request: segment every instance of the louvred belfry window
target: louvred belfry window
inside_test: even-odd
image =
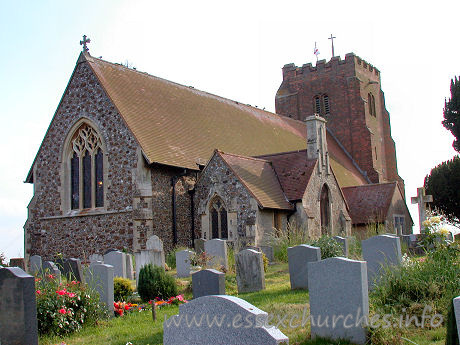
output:
[[[329,99],[328,95],[318,95],[314,97],[314,113],[318,115],[324,116],[330,114],[330,108]]]
[[[86,209],[104,206],[104,177],[103,151],[100,137],[96,131],[87,124],[83,124],[76,133],[72,141],[72,153],[70,161],[71,189],[71,209]]]

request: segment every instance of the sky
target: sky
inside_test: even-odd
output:
[[[405,181],[408,204],[418,232],[417,206],[409,203],[432,168],[455,155],[452,145],[453,137],[442,125],[444,100],[450,96],[450,79],[460,74],[460,46],[457,42],[460,1],[370,1],[360,2],[338,1],[189,1],[84,0],[74,1],[14,1],[0,0],[0,101],[3,132],[0,138],[1,165],[0,174],[0,249],[8,258],[24,256],[23,226],[27,218],[27,206],[33,196],[33,185],[23,183],[71,75],[81,49],[79,42],[85,33],[91,40],[89,47],[91,55],[112,62],[125,63],[147,73],[244,103],[275,111],[275,94],[282,80],[281,67],[291,62],[299,66],[316,60],[313,50],[316,41],[320,52],[319,58],[329,60],[331,56],[330,34],[334,35],[335,54],[344,58],[346,53],[353,52],[381,70],[381,83],[391,121],[392,136],[396,143],[399,174]]]

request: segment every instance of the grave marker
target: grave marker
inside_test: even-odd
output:
[[[209,265],[212,266],[222,266],[226,269],[228,269],[227,246],[226,240],[217,239],[213,239],[205,242],[205,251],[211,258]]]
[[[114,275],[115,277],[119,277],[126,278],[126,254],[120,251],[112,251],[104,255],[104,263],[113,266],[114,270]]]
[[[192,274],[192,281],[193,299],[198,298],[203,296],[212,295],[225,295],[225,274],[216,270],[212,269],[204,269],[206,270],[201,270]]]
[[[176,261],[177,277],[181,278],[188,277],[190,276],[191,264],[191,259],[194,254],[192,251],[188,250],[184,250],[182,251],[176,252]]]
[[[311,246],[304,244],[302,244],[297,246],[288,248],[288,260],[289,270],[291,289],[308,289],[308,263],[322,260],[321,259],[321,252],[320,248]]]
[[[92,264],[89,269],[85,271],[85,278],[89,286],[94,289],[99,293],[100,297],[100,301],[105,304],[107,308],[111,315],[113,315],[114,309],[114,267],[110,265],[106,264]]]
[[[241,251],[235,256],[236,274],[237,285],[239,293],[252,292],[259,291],[265,289],[264,267],[262,253],[252,249],[246,249]]]
[[[348,238],[343,237],[339,236],[335,236],[334,238],[342,247],[343,251],[343,255],[344,257],[348,257],[349,255],[349,247]]]

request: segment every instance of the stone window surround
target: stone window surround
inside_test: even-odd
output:
[[[61,211],[63,216],[76,216],[81,214],[90,212],[91,214],[106,213],[107,211],[107,191],[110,184],[108,177],[109,166],[108,159],[106,142],[97,124],[87,117],[82,116],[74,123],[68,132],[61,148],[60,176],[61,180],[60,192],[61,198]],[[98,134],[101,141],[101,146],[103,153],[103,201],[103,207],[84,209],[71,209],[71,158],[73,154],[72,141],[73,137],[83,124],[89,125]],[[91,198],[94,206],[95,199]],[[79,198],[82,198],[81,193]]]
[[[222,198],[217,195],[215,195],[211,200],[209,204],[209,220],[210,238],[208,239],[212,239],[212,228],[213,230],[212,213],[211,211],[213,207],[217,212],[218,216],[217,227],[218,225],[218,238],[228,240],[228,238],[223,238],[222,235],[222,228],[221,213],[223,209],[228,215],[228,209],[225,203]],[[221,204],[219,208],[216,204],[220,200]],[[228,221],[229,221],[227,216],[227,234],[228,232]]]
[[[236,241],[237,237],[237,232],[236,228],[237,224],[237,211],[232,211],[229,207],[229,203],[224,201],[224,198],[220,195],[218,193],[214,192],[211,197],[207,201],[202,213],[200,214],[201,220],[201,238],[207,240],[212,239],[211,228],[211,223],[210,208],[213,202],[217,197],[221,199],[227,212],[227,228],[229,239],[228,237],[227,242],[231,242]]]
[[[401,235],[404,233],[406,222],[405,215],[399,214],[393,214],[393,229],[397,235]],[[398,229],[396,227],[396,218],[404,219],[403,220],[403,226]],[[401,226],[401,223],[400,224]]]
[[[327,182],[325,182],[321,184],[321,188],[319,190],[317,198],[318,208],[319,212],[321,212],[321,199],[322,191],[325,185],[327,187],[329,202],[328,208],[329,220],[329,225],[327,229],[327,234],[331,235],[334,228],[332,213],[333,215],[333,198],[331,190]],[[320,231],[321,233],[321,228]]]

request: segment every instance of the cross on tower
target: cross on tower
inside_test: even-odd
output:
[[[88,39],[86,35],[83,35],[83,39],[84,40],[80,41],[80,45],[83,45],[83,52],[88,52],[89,50],[88,46],[87,48],[87,43],[90,43],[91,42],[89,38]]]
[[[433,196],[431,195],[425,195],[425,188],[421,187],[422,188],[417,188],[417,196],[411,198],[411,203],[414,204],[418,204],[419,216],[419,221],[420,231],[422,234],[423,230],[423,226],[422,224],[426,217],[426,203],[433,202]]]
[[[334,54],[334,48],[333,39],[337,37],[334,37],[331,33],[331,37],[327,39],[331,39],[332,47],[332,57],[336,56]]]

